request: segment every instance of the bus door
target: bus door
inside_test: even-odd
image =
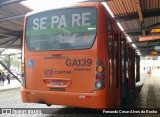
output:
[[[114,65],[115,71],[114,69],[115,73],[114,72],[115,76],[115,84],[116,98],[116,106],[119,106],[120,104],[120,84],[121,70],[120,72],[121,68],[121,62],[120,64],[121,60],[121,50],[120,35],[118,33],[114,33],[113,37],[114,45]]]
[[[109,47],[109,87],[110,85],[109,90],[109,101],[108,99],[110,108],[114,107],[114,102],[115,98],[114,100],[115,94],[114,85],[113,84],[115,83],[114,76],[114,63],[113,65],[114,61],[113,63],[114,59],[114,53],[113,55],[114,51],[113,42],[113,37],[112,39],[113,35],[110,33],[108,33],[108,37]]]
[[[140,56],[136,55],[136,82],[139,82],[140,80]]]
[[[128,85],[127,87],[128,83],[128,70],[127,66],[128,68],[127,63],[127,50],[125,38],[124,38],[122,39],[121,40],[121,52],[122,56],[121,54],[122,58],[122,62],[121,73],[121,85],[120,83],[121,89],[121,96],[122,100],[121,101],[122,103],[126,102],[127,93],[128,89]]]
[[[120,65],[119,61],[120,55],[119,51],[120,51],[119,47],[120,49],[120,40],[119,36],[120,37],[118,33],[113,33],[113,28],[112,24],[109,19],[107,21],[108,25],[107,23],[108,35],[108,46],[109,46],[108,48],[109,54],[108,58],[109,62],[109,101],[108,99],[110,107],[114,107],[118,105],[119,105],[120,100],[119,95],[120,90],[119,86],[120,88],[119,82],[120,80],[119,79],[120,75],[118,73],[120,68],[118,66]]]
[[[126,43],[125,46],[124,50],[125,48],[125,69],[126,67],[125,74],[125,79],[124,82],[125,80],[124,84],[125,82],[124,86],[125,90],[125,95],[122,96],[125,96],[121,98],[123,98],[123,102],[127,103],[126,102],[128,103],[129,102],[131,87],[131,49],[128,43]]]
[[[132,95],[135,88],[135,50],[133,50],[128,44],[128,68],[127,66],[128,70],[128,85],[127,98],[127,102],[131,102],[133,97]]]
[[[127,76],[128,80],[127,78],[128,85],[127,90],[128,88],[127,94],[127,98],[131,89],[131,84],[130,86],[131,82],[131,47],[130,49],[129,45],[127,45],[127,51],[128,49],[127,54],[128,54],[127,63]]]
[[[118,61],[117,63],[118,59],[118,35],[116,34],[112,34],[112,36],[109,36],[108,40],[109,38],[109,68],[110,72],[109,70],[110,78],[109,77],[110,81],[109,79],[110,83],[110,87],[109,100],[110,107],[114,107],[119,105],[118,104],[117,102],[119,102],[119,83],[118,70],[119,72],[118,67]]]
[[[131,90],[133,91],[135,88],[135,50],[133,49],[131,49]]]

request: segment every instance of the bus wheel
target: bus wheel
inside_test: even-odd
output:
[[[52,105],[49,104],[45,104],[49,107]]]

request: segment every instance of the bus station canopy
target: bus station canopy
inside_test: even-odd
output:
[[[160,38],[157,38],[157,36],[160,37],[160,0],[108,0],[107,3],[113,13],[114,17],[115,20],[120,23],[123,28],[124,31],[122,31],[132,39],[132,41],[131,43],[136,45],[137,49],[141,52],[142,55],[150,55],[154,50],[155,52],[155,46],[156,46],[160,45]],[[143,41],[140,39],[143,38]]]
[[[23,26],[23,20],[24,16],[26,13],[31,11],[32,10],[28,8],[19,3],[20,2],[23,0],[1,0],[0,3],[0,49],[1,47],[3,51],[3,48],[7,49],[8,48],[12,48],[20,49],[21,47],[22,34]]]
[[[114,18],[116,22],[118,22],[122,27],[123,33],[131,38],[132,42],[128,42],[132,45],[135,44],[135,48],[140,51],[140,53],[144,56],[151,54],[154,51],[158,51],[154,48],[160,45],[160,1],[158,0],[95,0],[93,1],[102,2],[106,2],[109,7],[111,10]],[[23,4],[19,3],[25,0],[1,0],[0,3],[0,48],[16,48],[21,49],[23,31],[22,33],[23,27],[23,19],[26,13],[32,11],[32,10],[22,5]],[[160,55],[160,52],[157,52],[158,55]],[[94,0],[88,0],[89,2]]]

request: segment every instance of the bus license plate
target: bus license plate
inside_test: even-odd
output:
[[[64,81],[60,81],[58,80],[56,81],[52,81],[51,84],[55,86],[64,86]]]

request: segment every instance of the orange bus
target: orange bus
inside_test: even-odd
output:
[[[127,87],[121,88],[121,81],[123,81],[121,77],[123,73],[126,74],[126,71],[122,71],[122,62],[121,37],[121,33],[115,22],[111,19],[103,5],[100,3],[89,3],[81,3],[68,7],[49,10],[41,12],[34,12],[28,13],[25,17],[24,23],[23,48],[23,59],[24,72],[22,80],[22,84],[21,91],[22,102],[29,103],[44,103],[48,105],[53,105],[51,104],[91,108],[112,108],[120,105],[122,96],[121,97],[122,90],[124,91]]]

